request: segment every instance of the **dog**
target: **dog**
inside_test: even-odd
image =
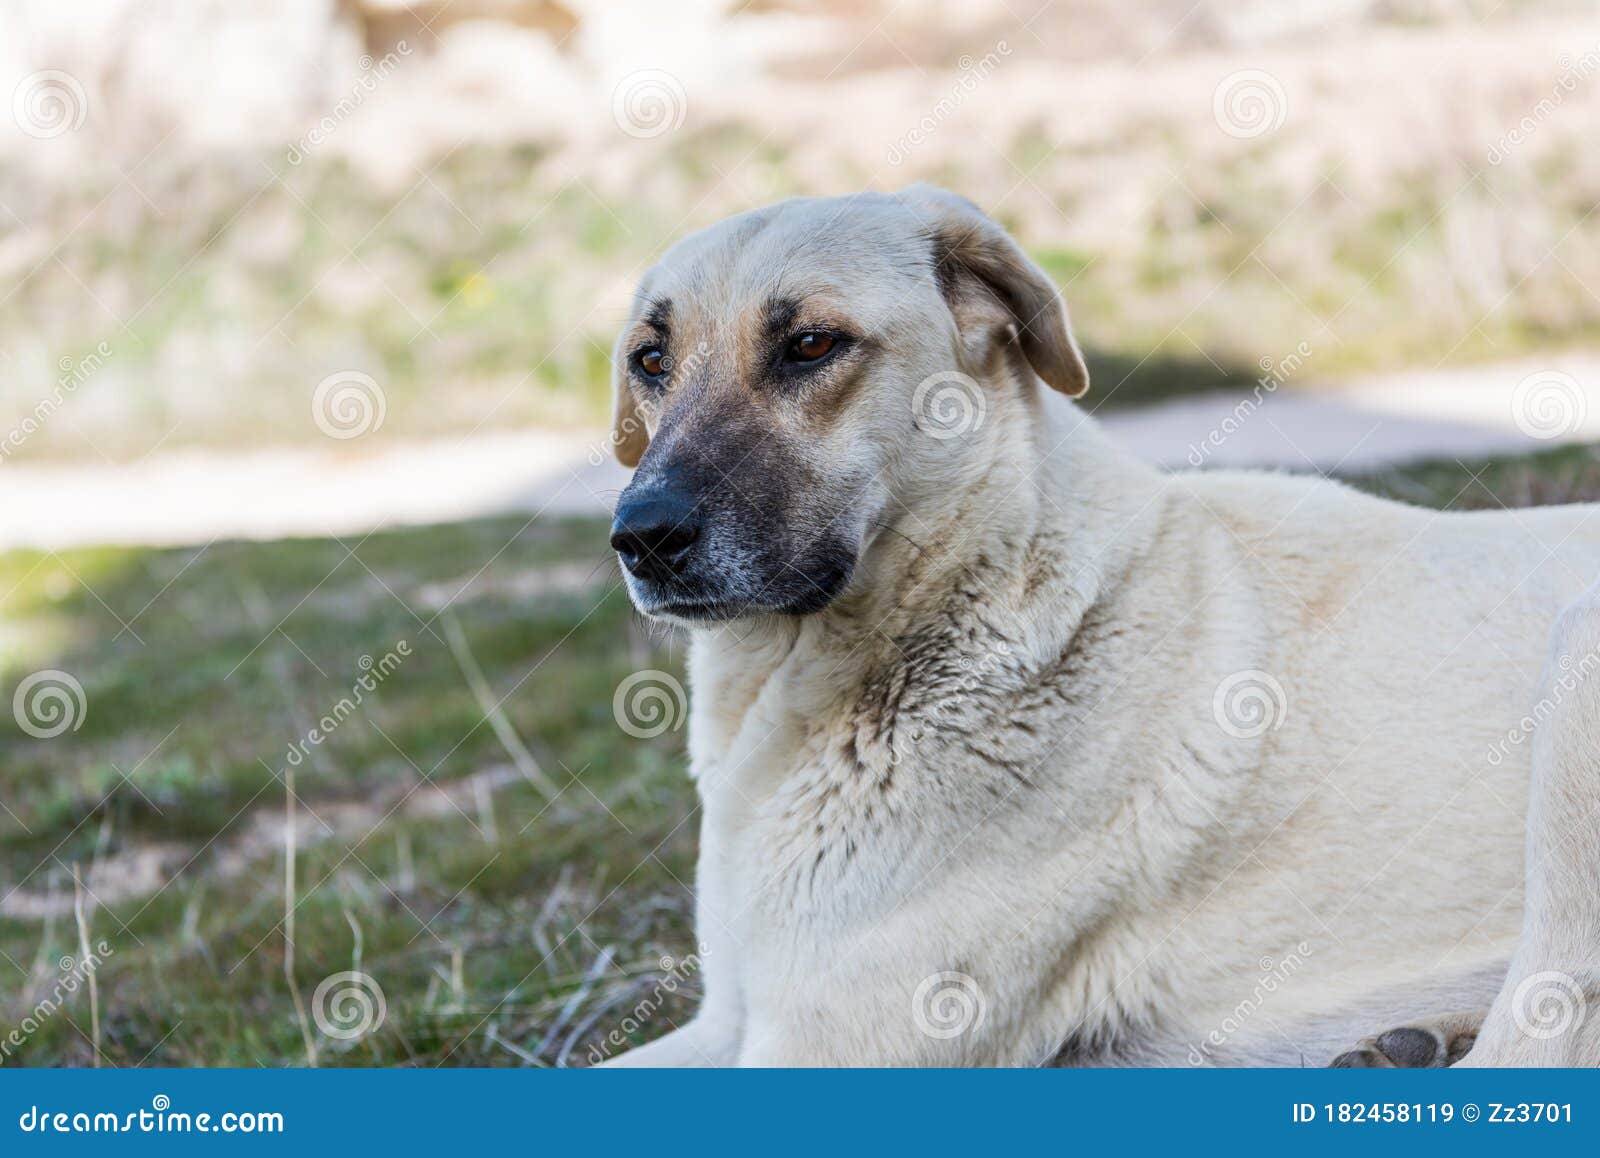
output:
[[[1330,480],[1248,472],[1161,473],[1112,445],[1078,404],[1089,376],[1059,291],[999,225],[962,197],[919,185],[898,193],[794,200],[737,216],[678,242],[643,278],[616,348],[614,452],[635,473],[618,500],[610,539],[639,612],[688,630],[689,762],[702,811],[695,897],[706,996],[692,1021],[616,1059],[622,1065],[1512,1065],[1600,1063],[1600,760],[1600,523],[1595,506],[1447,515],[1365,495]]]

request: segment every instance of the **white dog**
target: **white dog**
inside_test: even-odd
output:
[[[1330,481],[1254,473],[1162,474],[1116,449],[1074,403],[1088,377],[1057,290],[1000,228],[964,199],[920,186],[899,194],[791,201],[733,218],[678,244],[644,279],[617,351],[617,455],[638,470],[619,502],[612,539],[640,611],[690,628],[691,764],[703,810],[696,897],[707,995],[694,1021],[618,1061],[660,1065],[1231,1064],[1595,1064],[1600,1056],[1600,817],[1600,657],[1600,526],[1595,507],[1446,515],[1367,497]]]

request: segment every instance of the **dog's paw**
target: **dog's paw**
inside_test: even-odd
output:
[[[1415,1022],[1362,1040],[1352,1049],[1340,1054],[1329,1063],[1331,1068],[1444,1068],[1455,1064],[1471,1050],[1484,1019],[1483,1014],[1456,1014]]]

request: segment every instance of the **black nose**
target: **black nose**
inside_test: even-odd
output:
[[[610,542],[625,567],[638,578],[658,582],[668,580],[682,572],[691,548],[700,535],[700,521],[695,505],[684,496],[669,492],[651,492],[638,496],[624,495],[616,510]]]

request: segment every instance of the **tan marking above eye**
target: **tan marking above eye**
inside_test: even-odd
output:
[[[801,362],[815,361],[827,355],[834,347],[836,340],[833,335],[820,332],[805,332],[796,336],[789,345],[787,355],[793,360]]]

